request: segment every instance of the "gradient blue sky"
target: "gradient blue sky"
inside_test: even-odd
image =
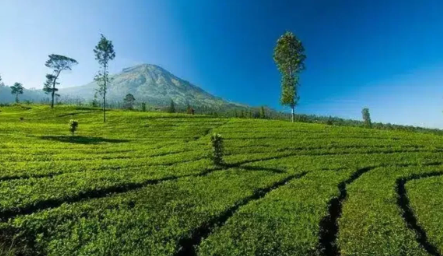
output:
[[[61,78],[62,86],[82,85],[91,81],[97,69],[92,50],[102,32],[114,42],[117,57],[111,64],[112,71],[117,72],[126,67],[143,63],[156,64],[212,93],[229,100],[254,105],[266,105],[278,109],[286,109],[279,106],[280,77],[271,56],[277,37],[287,30],[293,31],[304,43],[307,56],[306,69],[301,78],[300,101],[296,111],[300,113],[326,115],[360,119],[362,107],[369,107],[374,121],[443,128],[443,1],[409,0],[311,0],[302,1],[250,0],[23,0],[0,0],[0,73],[7,85],[19,80],[28,88],[41,88],[47,71],[44,65],[48,54],[54,53],[67,55],[78,60],[80,64]]]

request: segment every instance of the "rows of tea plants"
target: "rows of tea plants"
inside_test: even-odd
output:
[[[434,255],[443,255],[443,239],[441,222],[443,218],[443,192],[443,169],[440,169],[440,172],[435,173],[429,177],[425,175],[413,177],[405,185],[406,194],[409,198],[409,206],[412,211],[417,226],[422,229],[421,238],[427,245],[429,250],[434,251]]]
[[[112,110],[108,112],[108,123],[102,123],[100,109],[64,106],[51,110],[47,106],[31,105],[0,108],[0,254],[49,255],[370,255],[437,255],[442,253],[441,194],[441,177],[430,177],[443,171],[443,139],[437,135],[397,131],[387,131],[350,127],[262,120],[214,118],[209,116]],[[225,148],[222,165],[214,165],[209,156],[211,150],[210,137],[213,132],[222,134]],[[73,118],[79,121],[79,128],[74,137],[70,135],[67,123]]]
[[[320,255],[323,248],[319,247],[319,235],[321,228],[320,224],[322,219],[328,215],[328,203],[333,197],[337,197],[339,193],[337,185],[349,176],[352,171],[348,170],[338,171],[319,171],[311,172],[302,178],[290,182],[280,189],[273,191],[263,198],[247,205],[240,210],[221,227],[215,229],[213,233],[204,240],[198,249],[199,255]]]
[[[393,167],[383,167],[372,170],[363,175],[347,187],[347,191],[348,197],[343,206],[343,211],[339,223],[340,228],[338,241],[343,255],[367,254],[382,255],[430,255],[416,239],[417,234],[413,230],[409,229],[407,221],[402,217],[403,211],[400,192],[398,186],[400,180],[416,175],[421,175],[429,173],[433,173],[438,170],[443,170],[443,165],[437,166]]]
[[[22,246],[15,249],[24,250],[28,249],[35,253],[55,255],[67,254],[72,255],[120,255],[124,254],[155,255],[170,255],[179,250],[185,245],[183,241],[193,236],[193,231],[199,228],[216,223],[218,218],[238,205],[243,204],[262,189],[268,188],[283,180],[288,180],[292,177],[287,174],[271,174],[267,172],[250,172],[239,169],[234,169],[223,172],[217,172],[203,177],[185,178],[175,181],[164,182],[154,186],[147,186],[141,189],[108,197],[70,204],[65,204],[60,207],[43,211],[30,215],[18,217],[11,221],[9,226],[4,227],[5,232],[12,229],[18,234],[13,240]]]
[[[121,165],[113,166],[113,169],[105,168],[101,170],[69,172],[48,177],[8,180],[0,183],[0,197],[5,199],[0,201],[0,215],[11,215],[29,211],[31,209],[60,204],[66,201],[74,201],[89,197],[100,196],[104,193],[122,191],[165,180],[189,176],[199,176],[216,171],[224,170],[212,164],[208,158],[198,161],[186,162],[169,166],[135,167]],[[357,166],[353,166],[351,162],[345,165],[346,156],[320,157],[315,158],[299,156],[282,157],[272,160],[264,161],[265,157],[260,154],[258,159],[254,160],[253,155],[244,155],[247,160],[242,162],[237,155],[238,165],[250,170],[267,171],[277,173],[290,173],[303,171],[326,170],[333,168],[339,170],[345,166],[350,166],[347,168],[360,168]],[[378,163],[377,161],[362,154],[360,163],[367,161],[366,165]],[[378,162],[381,166],[388,164],[387,157],[380,153]],[[426,165],[427,161],[414,164]],[[287,165],[279,165],[275,162],[281,162]],[[436,164],[432,160],[429,164]],[[118,169],[124,168],[123,172]]]

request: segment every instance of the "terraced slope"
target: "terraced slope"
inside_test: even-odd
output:
[[[442,191],[443,157],[443,137],[434,135],[308,124],[266,120],[230,119],[174,114],[110,111],[108,124],[101,123],[101,112],[93,108],[59,107],[52,111],[45,106],[15,107],[0,108],[0,254],[13,255],[443,255]],[[208,157],[210,150],[209,137],[212,132],[221,133],[225,139],[225,166],[214,166]],[[76,136],[70,136],[67,125],[70,118],[78,119],[80,126]]]

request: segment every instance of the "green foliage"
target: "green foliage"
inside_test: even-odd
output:
[[[343,206],[342,216],[339,222],[340,231],[338,240],[341,250],[345,251],[352,255],[358,254],[363,255],[371,254],[376,255],[428,255],[416,240],[416,235],[414,231],[409,229],[405,219],[402,218],[401,209],[398,204],[398,194],[396,190],[397,180],[421,173],[425,173],[434,171],[436,167],[403,167],[395,165],[391,167],[383,167],[375,169],[363,175],[349,186],[347,190],[348,198],[346,202]]]
[[[109,61],[114,59],[115,58],[115,54],[114,47],[112,41],[108,40],[102,33],[99,43],[95,46],[94,50],[94,54],[96,59],[99,63],[99,64],[103,66],[107,66]]]
[[[369,109],[367,108],[363,108],[362,111],[362,117],[366,127],[372,127],[372,124],[370,116]]]
[[[255,190],[270,186],[284,177],[284,175],[271,175],[266,173],[254,172],[242,174],[241,170],[232,170],[226,172],[229,176],[222,173],[214,173],[206,177],[201,177],[194,179],[184,179],[173,182],[167,182],[107,198],[95,199],[72,204],[67,204],[44,213],[31,216],[21,216],[15,219],[11,226],[24,231],[17,236],[16,241],[25,240],[24,244],[34,249],[37,254],[54,255],[65,254],[74,255],[78,254],[93,255],[132,255],[136,253],[142,255],[174,255],[178,247],[176,242],[183,238],[188,238],[191,232],[204,223],[209,223],[213,217],[221,214],[225,209],[240,202],[244,198],[252,195]],[[34,246],[27,236],[38,230],[48,230],[39,234],[39,238]]]
[[[338,194],[337,185],[349,175],[349,171],[343,171],[339,173],[333,172],[313,172],[300,179],[294,179],[281,188],[274,191],[262,199],[253,202],[242,208],[242,210],[233,216],[228,223],[215,231],[212,235],[201,244],[199,255],[230,255],[234,256],[253,255],[321,255],[320,251],[316,249],[318,242],[318,234],[314,232],[306,232],[319,224],[322,218],[328,214],[325,202]]]
[[[132,94],[127,94],[124,99],[124,108],[133,110],[135,100],[136,100]]]
[[[115,53],[113,43],[109,40],[102,34],[100,40],[93,50],[96,59],[100,65],[100,69],[94,79],[94,80],[99,86],[98,90],[100,94],[103,98],[103,119],[106,123],[106,99],[107,87],[110,81],[108,67],[109,61],[115,59]]]
[[[260,117],[262,119],[266,118],[265,109],[262,105],[260,108],[259,118]]]
[[[15,99],[16,103],[19,103],[19,95],[22,94],[23,94],[24,88],[21,83],[16,82],[12,87],[11,85],[11,94],[14,94],[15,95]]]
[[[224,151],[223,138],[220,134],[214,133],[211,137],[212,152],[212,156],[211,157],[215,165],[220,165],[224,163],[223,159]]]
[[[144,112],[146,111],[146,103],[143,102],[141,105],[143,113]]]
[[[69,129],[73,136],[75,133],[75,132],[78,128],[78,124],[79,124],[77,120],[75,120],[71,119],[69,122]]]
[[[55,74],[56,77],[61,72],[67,70],[72,70],[72,66],[78,64],[78,62],[74,59],[62,55],[52,54],[51,54],[45,64],[45,66],[54,70]]]
[[[46,81],[44,84],[44,86],[43,91],[47,94],[52,94],[53,91],[58,91],[58,88],[52,87],[54,86],[54,82],[58,85],[60,83],[56,82],[55,82],[56,78],[55,76],[51,74],[47,74],[46,77],[47,80]]]
[[[173,100],[171,100],[170,105],[168,109],[168,112],[171,113],[175,113],[176,111],[175,104]]]
[[[325,255],[320,238],[323,230],[331,230],[323,221],[333,216],[330,204],[338,200],[342,211],[337,220],[338,228],[337,239],[328,242],[338,244],[340,255],[427,255],[404,219],[398,201],[397,180],[441,171],[443,164],[443,137],[439,135],[398,131],[308,123],[292,124],[286,121],[230,118],[216,118],[212,116],[114,110],[109,112],[109,124],[96,123],[102,112],[94,108],[63,105],[52,110],[42,105],[1,106],[0,123],[0,215],[4,218],[0,226],[0,252],[11,251],[17,255],[170,255],[185,254],[182,248],[191,245],[199,255]],[[427,233],[429,242],[442,249],[441,178],[412,180],[406,184],[406,194],[419,223]],[[81,136],[66,135],[66,124],[71,119],[82,120]],[[208,151],[215,152],[212,141],[222,141],[221,165],[208,157]],[[223,134],[220,140],[213,132]]]
[[[277,44],[274,50],[274,55],[273,57],[278,69],[282,75],[281,85],[282,87],[281,100],[281,104],[284,105],[290,106],[292,110],[292,121],[294,121],[294,109],[299,99],[297,87],[299,84],[299,73],[305,69],[304,60],[305,62],[306,57],[302,43],[292,32],[286,32],[277,40]]]
[[[46,80],[43,90],[46,94],[50,94],[52,99],[51,102],[51,108],[55,107],[54,106],[55,98],[57,96],[56,92],[59,90],[55,86],[59,84],[57,81],[62,71],[68,70],[72,70],[72,66],[79,64],[76,60],[62,55],[51,54],[45,64],[45,66],[53,70],[53,74],[46,74]]]
[[[434,175],[429,177],[423,177],[419,179],[414,179],[406,183],[406,191],[410,201],[410,206],[413,210],[417,219],[418,223],[426,232],[428,241],[432,244],[436,246],[439,253],[443,253],[443,236],[440,235],[442,229],[441,224],[443,217],[443,196],[439,196],[443,194],[443,183],[442,174],[438,175]]]

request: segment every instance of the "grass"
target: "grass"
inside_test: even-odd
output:
[[[0,119],[0,254],[43,255],[441,255],[443,251],[442,191],[441,187],[442,177],[435,174],[443,171],[443,137],[431,134],[288,122],[283,121],[217,118],[198,115],[155,113],[113,110],[108,112],[108,123],[102,123],[100,109],[59,106],[52,110],[48,106],[31,105],[24,108],[20,106],[1,107]],[[210,137],[214,132],[223,135],[225,152],[223,165],[214,165],[209,156],[211,151]],[[75,136],[70,135],[68,123],[73,117],[80,122]]]

